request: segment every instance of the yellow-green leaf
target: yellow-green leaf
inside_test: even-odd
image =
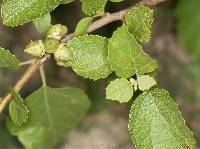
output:
[[[139,76],[137,79],[138,85],[138,87],[141,91],[148,90],[152,87],[156,85],[157,84],[153,77],[152,77],[148,75],[141,75],[143,76]]]
[[[106,92],[106,98],[111,100],[115,100],[121,102],[127,102],[132,98],[133,94],[133,89],[132,85],[127,79],[121,78],[122,79],[117,79],[113,81],[112,80],[108,86],[107,85]]]

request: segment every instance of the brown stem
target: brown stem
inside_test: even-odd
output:
[[[143,0],[141,1],[136,5],[142,5],[153,6],[157,4],[168,0]]]
[[[86,31],[86,33],[89,33],[95,31],[95,30],[104,26],[110,23],[115,21],[122,20],[126,14],[128,10],[129,9],[125,9],[118,12],[112,13],[105,13],[105,15],[103,17],[96,21],[91,24]],[[137,6],[140,5],[145,5],[152,6],[158,4],[162,2],[163,2],[168,0],[143,0],[136,4]],[[66,42],[74,37],[74,33],[70,33],[61,40],[62,43],[66,43]]]
[[[19,92],[30,79],[39,67],[41,63],[42,62],[46,61],[49,57],[49,54],[46,55],[42,58],[38,60],[34,59],[32,64],[30,65],[26,71],[22,76],[17,82],[14,87],[15,91]],[[3,110],[10,101],[11,99],[11,95],[9,92],[0,102],[0,112],[1,114]]]
[[[17,92],[21,90],[22,88],[26,83],[32,76],[37,69],[39,65],[40,64],[36,62],[36,59],[29,67],[21,78],[20,80],[19,78],[19,80],[14,87],[14,88]],[[0,105],[0,113],[1,113],[7,104],[10,100],[11,99],[11,95],[9,92],[2,100],[1,104]]]
[[[88,33],[92,32],[97,29],[102,27],[112,22],[123,19],[128,10],[129,9],[125,9],[118,12],[112,13],[105,13],[105,15],[103,17],[96,21],[91,24],[86,31]],[[33,75],[42,63],[43,63],[48,59],[50,55],[48,54],[43,57],[43,58],[39,60],[35,60],[28,68],[26,72],[24,74],[15,85],[14,88],[17,92],[20,91]],[[1,114],[3,110],[10,101],[11,99],[11,94],[9,93],[1,100],[0,101],[0,112]],[[145,5],[152,6],[165,1],[167,0],[143,0],[136,4],[137,5]],[[74,37],[74,33],[70,33],[72,34],[69,34],[64,38],[60,41],[63,43],[64,43],[73,38]]]

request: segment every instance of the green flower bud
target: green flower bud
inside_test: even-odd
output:
[[[37,57],[41,57],[45,55],[45,50],[42,40],[37,40],[39,41],[31,41],[26,47],[24,51],[24,52],[34,56]]]
[[[66,62],[70,60],[73,60],[73,56],[71,51],[68,47],[63,44],[60,44],[57,50],[54,54],[55,58],[57,61],[61,60],[62,61],[66,61]]]
[[[49,29],[47,37],[50,38],[54,38],[58,40],[60,40],[66,33],[67,35],[68,30],[66,26],[60,24],[56,24],[56,25],[51,26],[51,28]]]
[[[44,43],[44,47],[47,53],[55,53],[59,46],[59,43],[57,39],[53,38],[49,38],[45,39]]]

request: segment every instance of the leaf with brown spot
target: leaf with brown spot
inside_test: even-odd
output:
[[[132,34],[130,33],[125,25],[123,25],[123,26],[119,28],[114,32],[112,37],[109,41],[108,52],[108,59],[110,63],[111,67],[112,70],[116,72],[117,76],[121,77],[128,78],[136,74],[143,74],[148,73],[153,71],[157,68],[157,64],[156,61],[151,59],[147,54],[143,52],[142,48],[137,42]],[[117,42],[118,44],[115,43]]]

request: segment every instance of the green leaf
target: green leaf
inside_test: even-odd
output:
[[[188,148],[191,149],[195,149],[195,140],[191,131],[187,128],[179,110],[178,109],[177,105],[170,96],[168,92],[164,90],[159,89],[155,89],[151,91],[146,91],[139,95],[132,105],[129,117],[129,129],[131,136],[131,138],[137,148],[160,149],[184,149]]]
[[[154,71],[157,67],[157,65],[156,61],[152,60],[148,55],[143,52],[142,48],[136,41],[134,37],[131,33],[128,32],[127,28],[124,24],[123,26],[119,28],[113,33],[112,37],[109,42],[108,51],[108,59],[111,65],[112,70],[116,72],[116,74],[120,77],[128,78],[132,76],[137,73],[139,75],[147,73]]]
[[[29,149],[36,148],[52,148],[56,144],[62,140],[69,131],[75,127],[83,119],[91,104],[84,92],[78,89],[74,88],[69,88],[55,89],[47,87],[43,87],[26,98],[25,102],[30,112],[29,111],[30,116],[28,120],[25,124],[20,127],[15,126],[12,122],[8,120],[8,127],[12,134],[17,136],[24,146]]]
[[[112,80],[108,86],[107,85],[106,92],[106,97],[107,99],[116,100],[122,103],[123,102],[127,102],[132,98],[133,94],[133,89],[132,85],[127,79],[121,78],[122,79],[117,79],[113,81]]]
[[[4,1],[1,8],[2,8],[1,14],[3,19],[4,24],[8,26],[14,26],[21,25],[28,22],[41,17],[49,13],[57,7],[62,1],[63,0],[4,0]]]
[[[199,52],[200,46],[200,33],[199,29],[200,23],[200,13],[199,9],[200,1],[198,0],[193,0],[192,3],[190,1],[184,0],[179,0],[177,6],[176,12],[177,20],[177,29],[178,37],[183,46],[185,47],[194,58],[200,62],[200,50]]]
[[[28,117],[28,112],[29,112],[23,100],[18,93],[16,93],[14,89],[11,89],[10,92],[11,92],[12,100],[9,105],[9,113],[11,118],[15,125],[21,126],[21,124],[26,122]]]
[[[19,64],[19,60],[7,50],[5,50],[5,49],[0,47],[0,67],[8,67],[17,68]]]
[[[46,35],[46,34],[51,26],[52,25],[51,22],[51,16],[52,15],[48,14],[44,16],[38,19],[37,19],[34,21],[33,22],[36,28],[42,35]]]
[[[106,5],[107,0],[94,0],[96,1],[92,0],[82,0],[82,11],[87,15],[92,15],[97,14],[103,11],[104,11],[105,3]]]
[[[141,6],[137,6],[139,7],[133,7],[130,9],[129,10],[125,17],[125,22],[130,32],[135,35],[136,40],[137,40],[141,43],[146,43],[150,40],[151,34],[151,27],[153,20],[153,10],[151,10],[147,7]]]
[[[86,18],[82,18],[77,25],[75,31],[75,36],[79,36],[85,33],[85,32],[88,27],[92,22],[93,21],[93,17],[84,17]]]
[[[152,87],[156,85],[157,84],[153,77],[152,77],[148,75],[141,75],[143,76],[139,76],[137,79],[138,83],[138,87],[141,91],[148,90]]]
[[[109,63],[107,59],[107,52],[108,40],[105,38],[100,36],[94,35],[85,35],[76,37],[71,40],[67,43],[68,49],[69,47],[73,55],[73,60],[68,62],[68,63],[73,69],[76,73],[85,78],[88,78],[96,80],[98,79],[107,77],[111,72],[111,69]]]

